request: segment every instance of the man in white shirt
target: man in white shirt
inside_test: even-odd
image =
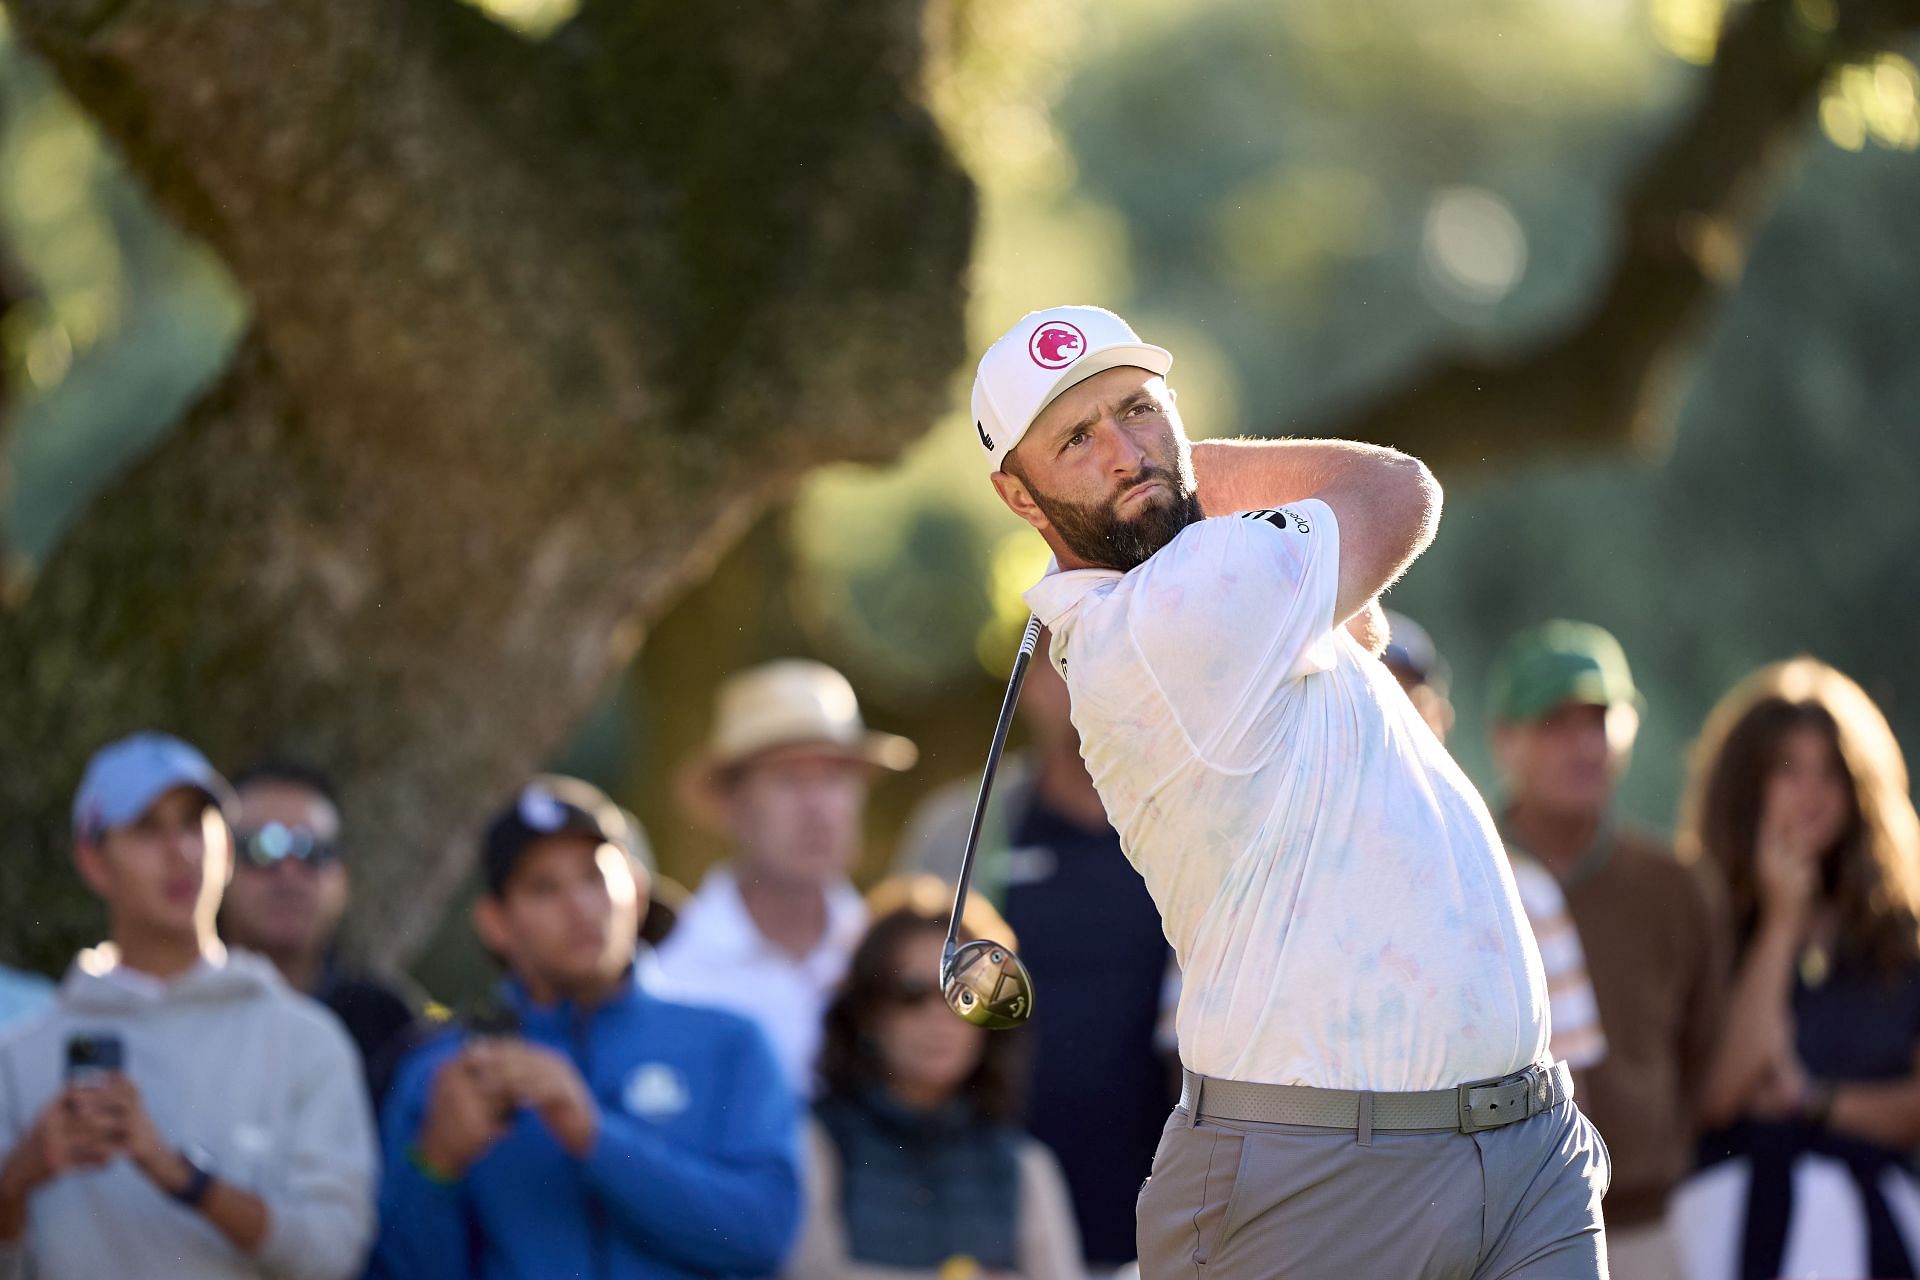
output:
[[[1417,460],[1374,446],[1322,441],[1188,443],[1165,378],[1172,358],[1100,308],[1067,307],[1029,314],[984,355],[973,393],[974,426],[1002,500],[1046,538],[1058,564],[1026,597],[1054,636],[1050,659],[1066,679],[1086,761],[1127,856],[1147,881],[1184,974],[1177,1031],[1187,1082],[1138,1205],[1144,1280],[1205,1271],[1218,1276],[1603,1276],[1601,1202],[1608,1174],[1604,1147],[1573,1105],[1565,1065],[1548,1065],[1547,984],[1489,811],[1389,674],[1345,629],[1430,542],[1439,514],[1439,488]]]
[[[859,851],[868,785],[877,772],[910,768],[918,753],[907,739],[866,729],[852,688],[841,673],[815,661],[782,660],[741,672],[721,686],[708,750],[682,775],[682,795],[698,816],[731,839],[735,857],[709,871],[660,949],[647,981],[662,995],[727,1008],[753,1019],[767,1035],[790,1084],[801,1098],[811,1097],[824,1009],[866,927],[867,909],[848,877]]]

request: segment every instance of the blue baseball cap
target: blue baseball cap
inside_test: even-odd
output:
[[[100,748],[90,759],[72,803],[73,834],[77,840],[96,839],[109,830],[136,821],[159,796],[176,787],[194,787],[223,809],[230,807],[235,793],[199,750],[180,739],[164,733],[143,730]]]
[[[1431,686],[1442,698],[1448,694],[1450,683],[1450,668],[1439,652],[1428,632],[1411,618],[1392,610],[1384,610],[1388,622],[1389,640],[1380,657],[1392,669],[1405,672],[1417,682]]]

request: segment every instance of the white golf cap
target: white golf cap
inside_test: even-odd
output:
[[[1172,355],[1165,349],[1142,342],[1125,320],[1108,310],[1092,306],[1062,306],[1029,313],[997,340],[981,358],[972,393],[972,414],[977,438],[993,471],[1000,470],[1006,454],[1014,448],[1035,419],[1062,392],[1093,375],[1121,366],[1136,366],[1164,376],[1172,365]]]

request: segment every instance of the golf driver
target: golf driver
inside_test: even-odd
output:
[[[959,930],[991,789],[1027,670],[1037,645],[1041,624],[1037,616],[1030,616],[1014,664],[991,744],[956,885],[954,904],[942,956],[939,978],[944,1001],[962,1019],[988,1029],[1019,1027],[1031,1017],[1033,1009],[1032,979],[1022,963],[1006,945],[982,938],[958,945]]]

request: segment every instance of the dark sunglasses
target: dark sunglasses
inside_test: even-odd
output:
[[[890,985],[887,995],[894,1004],[904,1007],[916,1007],[929,1001],[943,998],[938,984],[924,977],[901,975]]]
[[[314,867],[326,866],[340,859],[339,850],[334,842],[320,839],[311,828],[270,822],[257,829],[237,830],[233,834],[238,852],[247,863],[259,869],[266,869],[289,860],[305,863]]]

